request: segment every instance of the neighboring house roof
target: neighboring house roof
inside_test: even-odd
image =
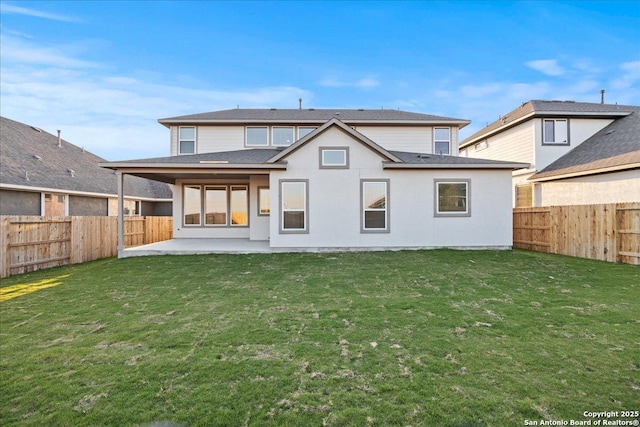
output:
[[[640,107],[635,112],[616,120],[536,174],[529,178],[530,180],[541,181],[629,169],[640,168]]]
[[[112,196],[117,195],[117,178],[114,173],[98,166],[104,159],[93,154],[62,139],[59,146],[58,137],[39,129],[1,116],[0,127],[0,187],[38,191],[44,190],[71,193]],[[151,199],[172,199],[172,191],[166,184],[134,177],[126,177],[124,185],[124,194],[128,197]]]
[[[623,105],[589,103],[569,101],[531,100],[522,104],[518,107],[469,137],[460,142],[459,147],[461,149],[471,145],[493,135],[501,132],[529,119],[536,117],[563,117],[620,118],[628,115],[635,111],[640,111],[640,107]]]
[[[178,124],[240,123],[247,124],[263,123],[310,124],[322,124],[333,118],[337,118],[346,123],[355,124],[434,124],[466,126],[471,121],[460,119],[398,110],[382,109],[289,109],[238,109],[232,109],[159,119],[158,122],[166,126]]]
[[[210,176],[217,171],[225,174],[242,173],[268,173],[268,170],[287,169],[286,157],[295,151],[300,149],[330,128],[338,128],[365,146],[380,155],[383,162],[383,168],[414,169],[461,169],[465,168],[488,169],[517,169],[529,167],[529,164],[462,157],[392,151],[387,151],[365,136],[339,120],[333,118],[289,147],[272,149],[252,149],[144,159],[101,163],[102,167],[121,171],[127,174],[174,183],[177,179],[194,178],[206,174]]]

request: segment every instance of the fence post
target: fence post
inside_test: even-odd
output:
[[[0,248],[1,252],[0,257],[0,277],[8,277],[10,274],[10,243],[11,239],[10,232],[10,216],[2,216],[0,219]]]

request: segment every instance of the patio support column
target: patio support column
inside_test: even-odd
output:
[[[117,181],[118,203],[118,244],[117,249],[119,254],[124,248],[124,200],[123,193],[124,179],[124,175],[121,171],[117,171]]]

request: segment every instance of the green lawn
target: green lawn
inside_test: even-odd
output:
[[[125,426],[169,422],[185,426],[289,425],[294,426],[407,426],[521,426],[528,420],[585,420],[584,411],[640,410],[640,271],[638,267],[522,251],[433,251],[300,254],[181,256],[110,259],[11,277],[2,281],[3,290],[16,285],[42,286],[40,290],[0,302],[0,425],[100,425]]]

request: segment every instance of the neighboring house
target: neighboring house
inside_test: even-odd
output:
[[[41,129],[2,117],[0,124],[0,215],[87,216],[117,216],[117,177],[114,173],[98,166],[105,160]],[[167,184],[135,177],[128,177],[124,184],[124,209],[126,215],[172,215],[172,191]]]
[[[174,238],[233,238],[268,241],[271,248],[330,249],[466,247],[471,248],[508,248],[512,246],[511,172],[528,164],[457,157],[458,130],[470,122],[464,120],[393,110],[293,109],[234,109],[158,120],[170,130],[171,157],[105,163],[101,166],[120,172],[174,184]]]
[[[530,163],[532,168],[513,172],[514,202],[515,207],[640,202],[640,107],[567,101],[553,101],[533,100],[527,102],[461,142],[459,147],[460,155],[471,158],[479,157],[497,160],[511,160]]]

